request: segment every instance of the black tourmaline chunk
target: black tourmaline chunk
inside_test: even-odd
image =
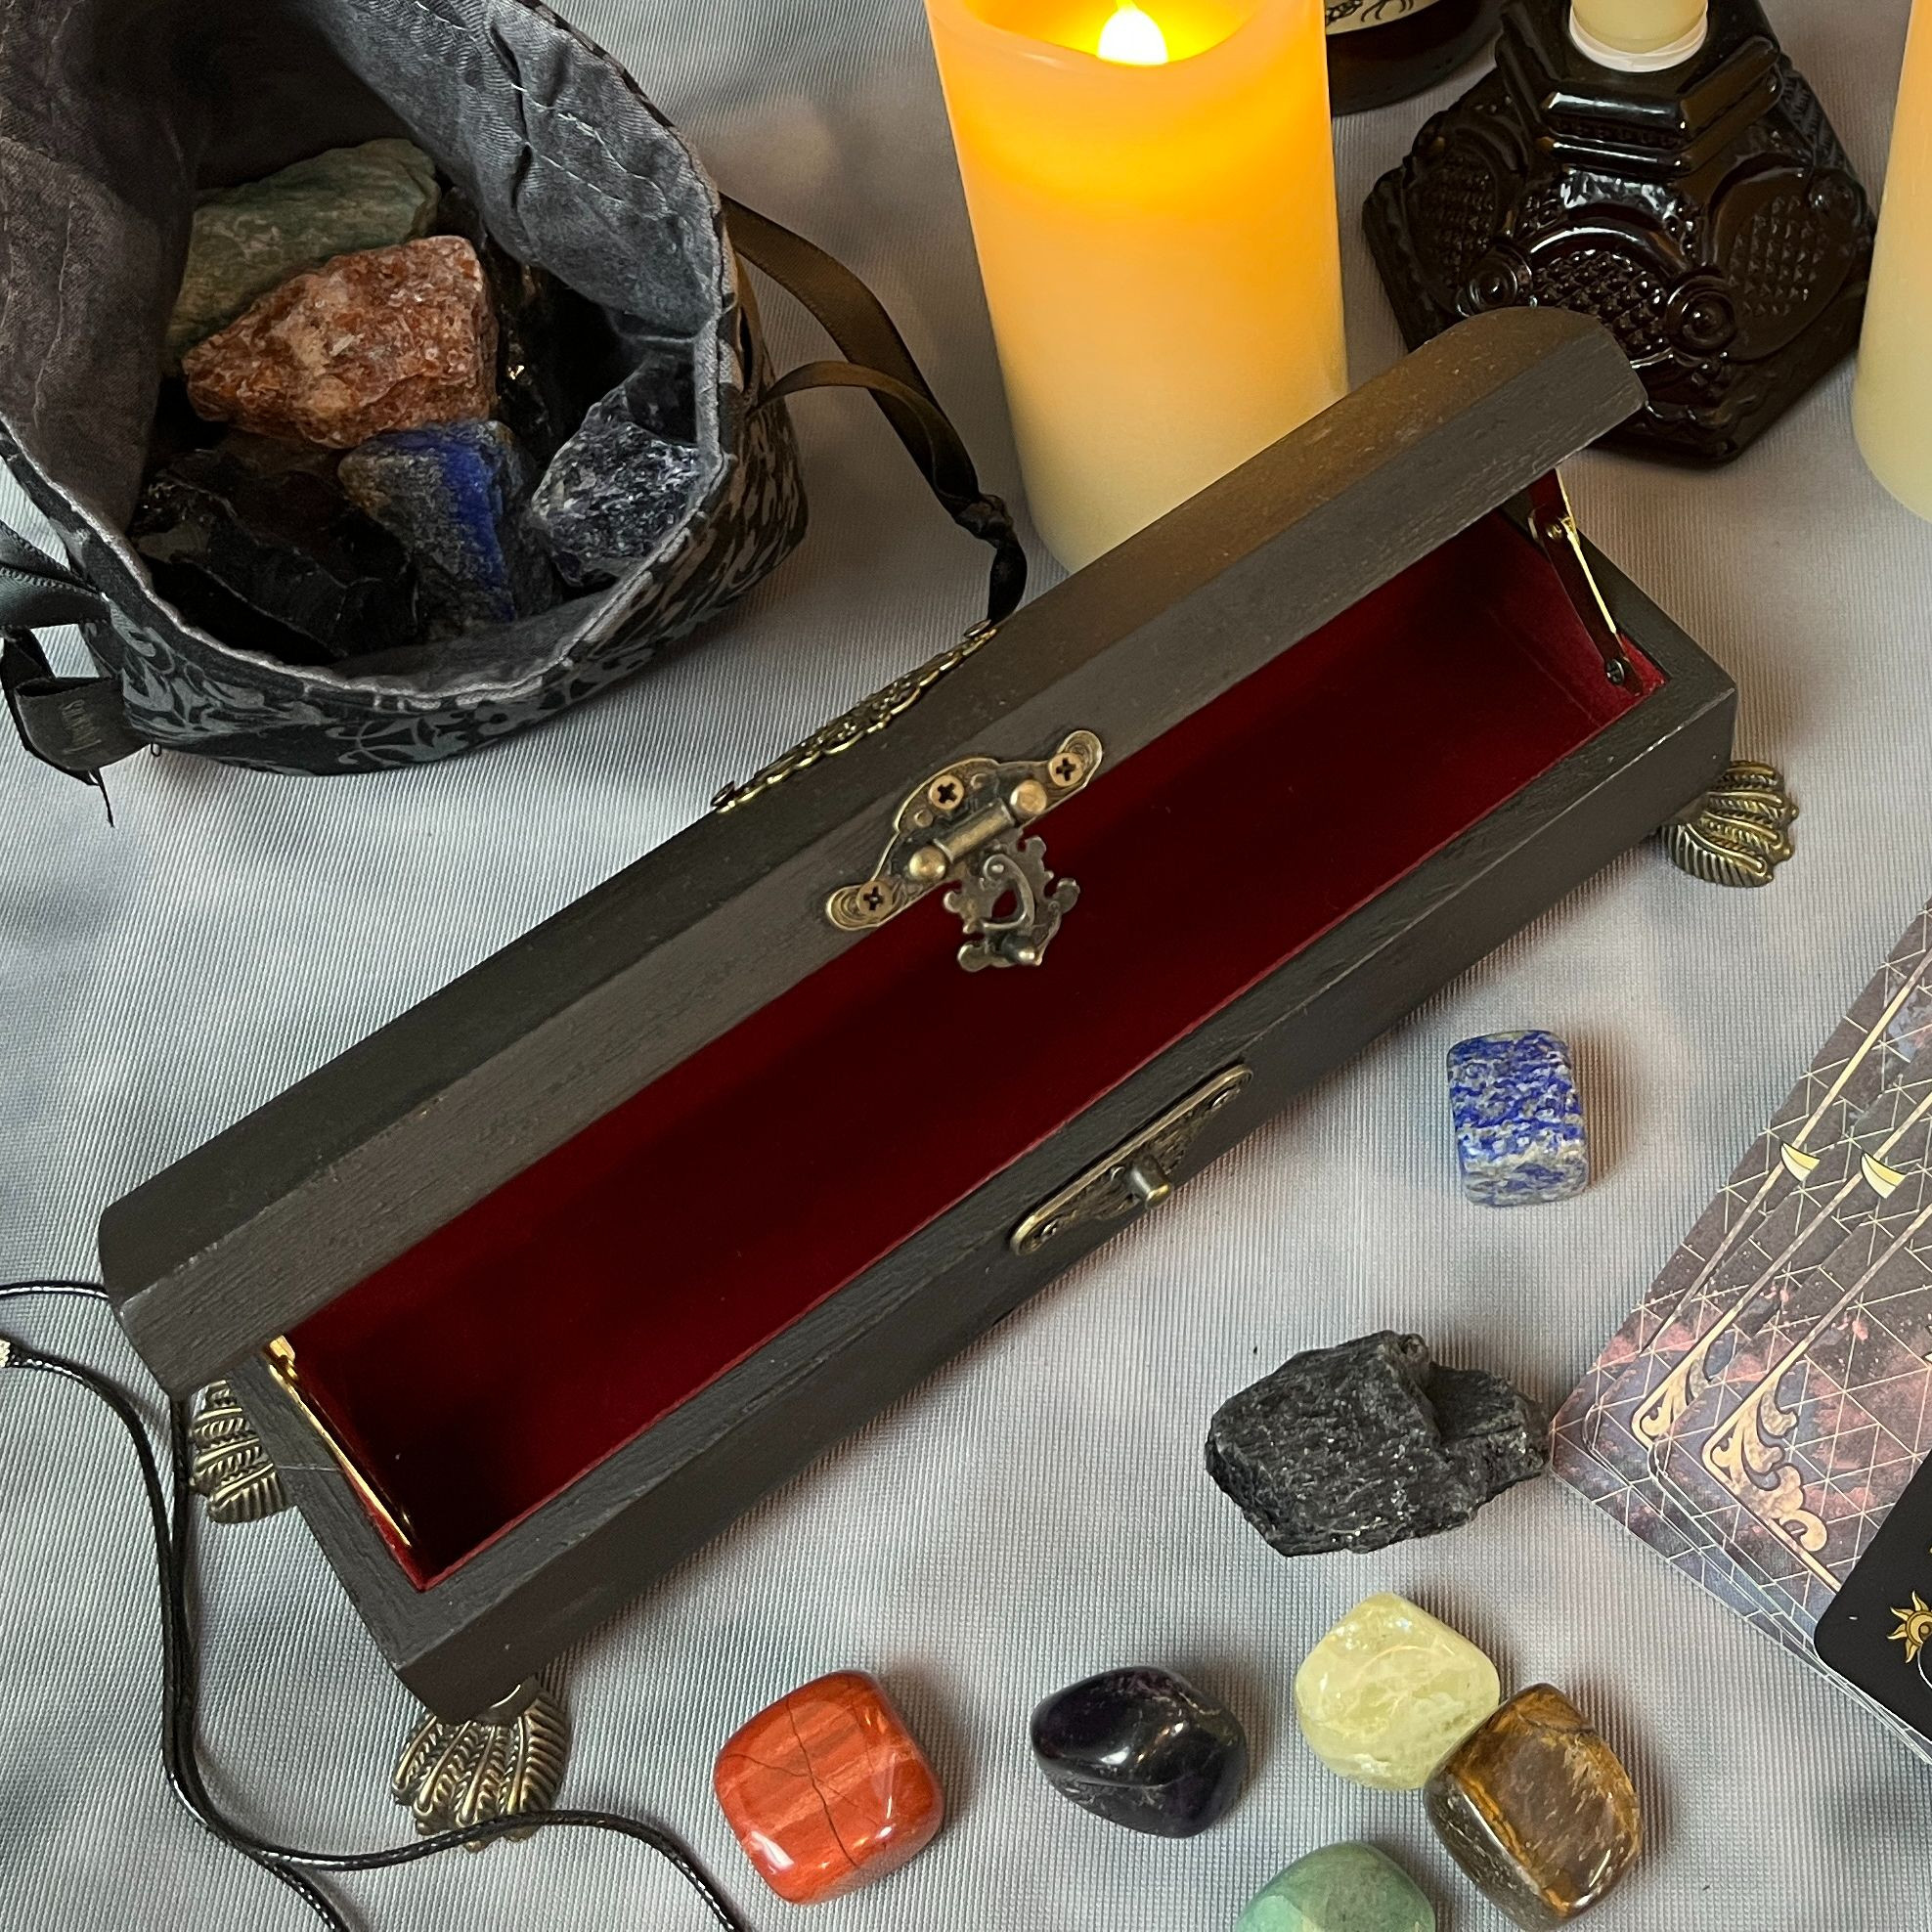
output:
[[[399,543],[348,501],[336,484],[332,455],[236,434],[214,448],[180,455],[149,481],[131,532],[162,593],[186,618],[230,643],[295,664],[319,664],[414,643],[419,634],[417,571]]]
[[[1226,1403],[1212,1421],[1207,1447],[1208,1471],[1272,1546],[1291,1557],[1343,1549],[1369,1551],[1460,1526],[1504,1488],[1542,1473],[1547,1462],[1547,1420],[1537,1406],[1505,1382],[1484,1372],[1435,1367],[1422,1339],[1384,1331],[1342,1345],[1299,1354]]]
[[[1104,1820],[1150,1835],[1190,1838],[1224,1818],[1238,1797],[1248,1767],[1245,1732],[1234,1715],[1179,1677],[1154,1667],[1112,1671],[1074,1685],[1042,1702],[1031,1722],[1033,1751],[1048,1780],[1064,1797]]]

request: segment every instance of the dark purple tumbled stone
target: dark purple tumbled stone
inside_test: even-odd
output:
[[[1049,1783],[1071,1802],[1106,1821],[1151,1835],[1181,1839],[1203,1832],[1226,1815],[1240,1794],[1250,1759],[1245,1732],[1231,1712],[1178,1676],[1156,1667],[1119,1669],[1078,1682],[1042,1702],[1032,1718],[1032,1750]]]

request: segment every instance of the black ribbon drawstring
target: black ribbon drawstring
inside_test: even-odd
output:
[[[671,1833],[650,1822],[602,1811],[567,1810],[493,1819],[395,1847],[368,1853],[326,1853],[290,1847],[258,1837],[233,1822],[211,1799],[202,1778],[198,1749],[198,1675],[189,1600],[194,1512],[189,1483],[188,1410],[179,1400],[169,1400],[170,1480],[165,1483],[147,1425],[125,1390],[93,1369],[0,1335],[0,1389],[14,1370],[47,1376],[87,1391],[110,1411],[130,1443],[148,1508],[156,1568],[162,1661],[162,1754],[166,1779],[177,1800],[205,1830],[292,1892],[329,1932],[349,1932],[348,1921],[308,1874],[312,1872],[354,1873],[401,1866],[447,1851],[535,1829],[571,1828],[608,1831],[637,1842],[667,1861],[695,1891],[722,1932],[748,1932],[743,1922],[690,1854]],[[0,1285],[0,1300],[30,1297],[108,1298],[99,1283],[47,1278]]]
[[[728,198],[724,203],[729,238],[738,254],[794,296],[839,347],[845,362],[813,362],[790,373],[765,392],[760,407],[812,388],[856,387],[868,390],[942,505],[962,530],[993,548],[988,597],[988,621],[998,623],[1016,609],[1025,593],[1029,566],[1005,503],[982,489],[971,455],[932,390],[887,310],[864,283],[836,259],[802,237]]]

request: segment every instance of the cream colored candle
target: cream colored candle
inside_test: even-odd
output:
[[[1336,400],[1347,387],[1322,0],[1150,0],[1117,9],[1111,0],[927,0],[931,23],[1032,516],[1050,549],[1072,568],[1112,548]]]
[[[1607,66],[1636,70],[1661,69],[1687,60],[1702,46],[1707,30],[1708,0],[1572,0],[1571,36],[1579,47]]]
[[[1878,480],[1915,514],[1932,519],[1932,358],[1926,339],[1932,325],[1932,0],[1916,0],[1912,13],[1893,132],[1854,396],[1854,427],[1864,457]]]

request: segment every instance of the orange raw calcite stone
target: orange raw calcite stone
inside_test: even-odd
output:
[[[496,398],[497,318],[481,264],[470,242],[459,237],[441,236],[337,257],[318,270],[291,278],[182,359],[190,401],[199,416],[258,434],[346,450],[387,431],[492,417]]]
[[[756,1870],[781,1899],[800,1905],[821,1902],[870,1883],[903,1866],[934,1839],[944,1821],[944,1799],[932,1767],[880,1686],[861,1672],[842,1672],[820,1678],[792,1691],[749,1721],[721,1750],[713,1778],[719,1802]]]

